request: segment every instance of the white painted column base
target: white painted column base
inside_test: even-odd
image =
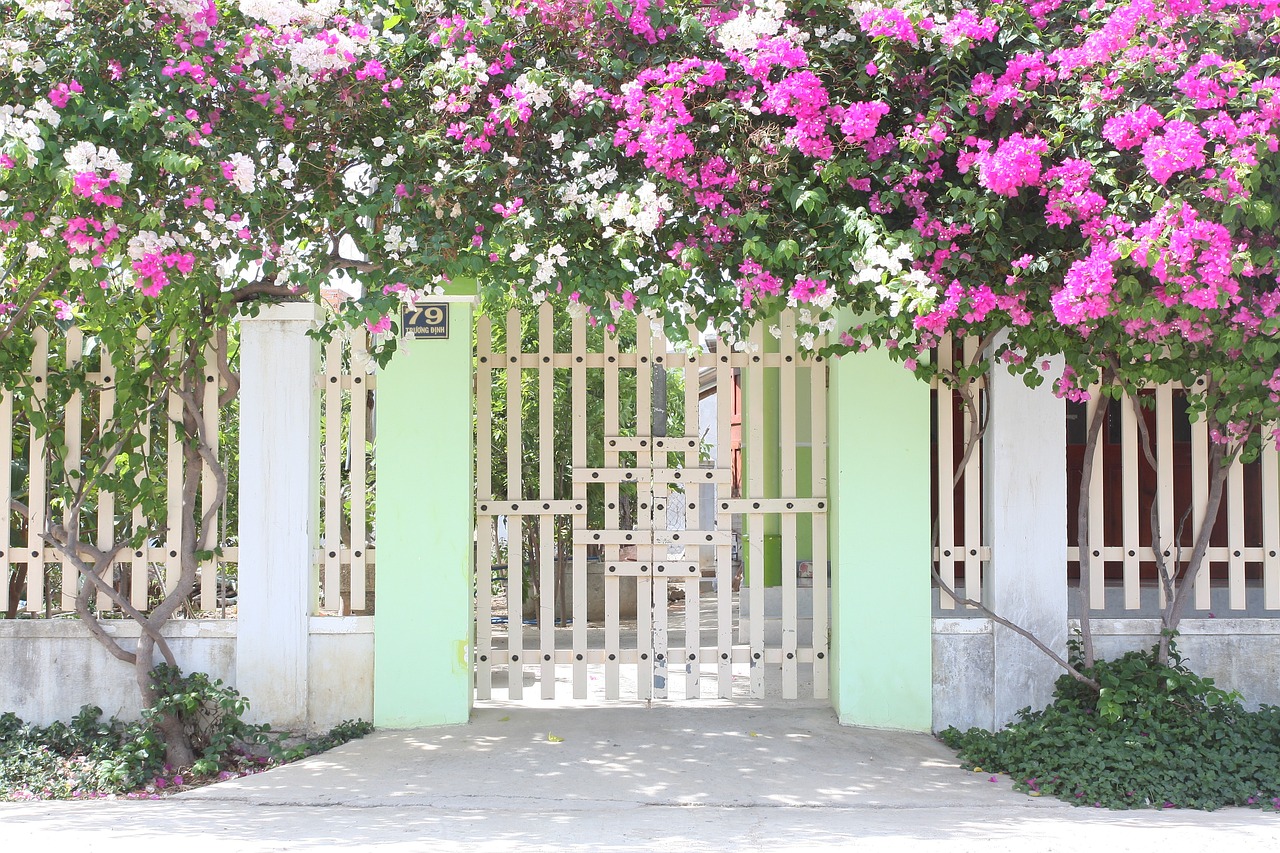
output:
[[[241,320],[241,341],[238,626],[236,645],[236,687],[252,703],[246,719],[287,728],[303,728],[307,723],[309,619],[316,591],[313,557],[318,532],[319,442],[319,396],[315,381],[319,366],[319,345],[306,332],[319,324],[321,308],[311,303],[292,303],[263,308],[257,317]]]
[[[988,387],[989,423],[984,439],[984,525],[993,556],[986,577],[986,602],[995,613],[1032,632],[1052,649],[1065,656],[1067,633],[1066,544],[1066,447],[1065,402],[1053,394],[1049,381],[1032,390],[998,363],[991,366]],[[1022,636],[998,624],[993,626],[994,668],[992,728],[1010,723],[1022,707],[1042,708],[1050,701],[1054,682],[1064,670]],[[1061,371],[1061,360],[1055,360],[1048,375]]]

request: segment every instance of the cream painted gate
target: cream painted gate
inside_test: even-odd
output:
[[[825,425],[826,365],[821,359],[801,359],[789,311],[777,324],[778,340],[757,328],[741,353],[691,334],[701,346],[673,345],[646,324],[611,335],[542,305],[535,318],[512,311],[499,322],[484,316],[477,321],[476,685],[477,699],[676,699],[828,695],[828,600]]]

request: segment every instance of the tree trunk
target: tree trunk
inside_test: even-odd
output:
[[[171,711],[157,712],[153,718],[153,724],[160,733],[165,745],[165,765],[174,770],[191,767],[196,759],[190,736],[182,722]],[[136,653],[135,674],[145,708],[154,708],[160,695],[151,676],[155,665],[154,656],[154,640],[144,633],[139,639]]]

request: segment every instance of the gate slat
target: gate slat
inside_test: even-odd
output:
[[[539,310],[538,352],[540,364],[537,370],[539,411],[539,497],[548,501],[555,499],[553,479],[555,456],[554,427],[554,368],[549,364],[555,348],[553,312],[552,304],[544,301]],[[539,516],[539,617],[538,622],[539,646],[542,657],[540,680],[542,699],[553,699],[555,695],[555,664],[553,659],[555,648],[555,570],[556,560],[553,516],[545,513]]]
[[[572,485],[572,497],[583,509],[573,515],[574,536],[573,553],[573,613],[572,644],[574,653],[573,664],[573,695],[575,699],[586,699],[588,694],[587,645],[588,594],[587,573],[587,546],[577,541],[577,530],[586,528],[588,521],[587,507],[588,491],[587,484],[574,478]],[[572,413],[572,466],[575,471],[587,466],[587,376],[584,361],[578,360],[586,354],[586,329],[584,317],[579,313],[572,318],[572,350],[579,358],[575,358],[572,368],[571,407]]]
[[[813,564],[812,572],[813,630],[811,641],[813,658],[814,699],[826,699],[829,695],[828,634],[828,528],[826,511],[827,501],[827,399],[827,365],[825,359],[815,359],[811,367],[812,409],[811,421],[812,467],[812,497],[820,500],[820,506],[812,512]]]
[[[505,353],[508,366],[506,370],[507,434],[507,459],[508,499],[514,501],[522,498],[522,373],[517,356],[522,348],[522,329],[520,312],[513,309],[507,313]],[[508,621],[508,696],[513,699],[523,698],[524,641],[523,630],[523,578],[524,556],[523,552],[524,518],[513,519],[508,520],[508,573],[506,586]]]
[[[749,644],[751,652],[750,693],[753,698],[764,698],[765,603],[764,590],[764,516],[755,514],[752,518],[750,534],[751,570],[748,583],[750,607]],[[759,361],[754,361],[745,369],[748,412],[746,420],[749,424],[748,449],[748,475],[750,492],[754,495],[764,495],[764,400],[764,369]],[[764,351],[763,324],[757,324],[750,333],[750,347],[753,357]]]
[[[733,577],[732,538],[729,543],[716,546],[717,635],[718,668],[717,673],[717,693],[720,698],[732,698],[733,694],[733,625],[732,594]],[[733,376],[729,361],[728,346],[722,341],[718,341],[715,355],[717,419],[716,436],[716,466],[729,471],[733,465],[732,435]],[[723,484],[713,485],[716,507],[716,525],[718,529],[732,531],[733,515],[722,507],[725,501],[732,498],[731,488]]]
[[[481,315],[476,322],[476,492],[480,508],[476,515],[477,534],[476,651],[476,690],[478,700],[492,699],[493,649],[492,601],[493,597],[493,534],[496,518],[484,511],[489,500],[493,497],[492,478],[492,365],[496,364],[492,346],[492,321],[488,316]]]
[[[641,317],[637,317],[638,364],[637,371],[637,435],[653,436],[655,432],[653,420],[653,378],[655,359],[665,356],[666,339]],[[663,575],[651,572],[651,598],[637,602],[637,612],[644,610],[647,602],[652,616],[653,657],[654,661],[653,699],[665,699],[669,697],[670,666],[668,628],[668,582]],[[636,526],[647,534],[646,538],[652,544],[655,530],[666,530],[666,511],[669,495],[667,485],[655,483],[654,471],[660,463],[653,441],[637,455],[637,468],[643,472],[643,479],[638,488],[641,506]],[[641,560],[647,560],[654,565],[666,558],[667,547],[643,544],[639,547]],[[661,466],[666,468],[664,452]],[[644,495],[648,489],[647,505]]]
[[[604,581],[605,597],[605,690],[607,699],[619,699],[619,601],[620,585],[618,580],[606,576]],[[619,371],[605,367],[604,435],[617,435],[619,416]],[[605,501],[605,528],[617,529],[620,515],[619,508],[620,489],[616,483],[606,483],[604,487]],[[605,355],[613,360],[609,364],[617,364],[618,344],[616,336],[605,334]],[[618,451],[605,447],[604,462],[607,467],[617,467],[619,463]],[[619,560],[619,546],[606,544],[604,551],[606,560]]]
[[[696,574],[685,582],[685,637],[684,650],[687,669],[686,686],[686,699],[701,697],[701,654],[702,643],[701,622],[701,570],[703,546],[685,545],[686,558],[692,560],[698,567]],[[693,471],[702,467],[698,444],[701,427],[699,406],[700,386],[697,354],[691,349],[684,356],[683,378],[684,382],[684,437],[691,439],[690,449],[686,450],[683,459],[685,468]],[[698,510],[701,486],[690,483],[686,488],[684,499],[685,528],[698,527]],[[689,326],[686,330],[690,349],[698,343],[698,333],[695,328]]]
[[[795,318],[793,310],[783,311],[780,347],[782,362],[779,372],[779,425],[780,487],[783,498],[797,498],[796,354]],[[796,652],[798,647],[797,589],[797,516],[793,514],[781,515],[782,603],[783,699],[794,699],[798,697]]]

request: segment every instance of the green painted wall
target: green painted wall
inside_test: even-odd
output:
[[[830,473],[833,583],[832,598],[832,704],[842,724],[927,731],[931,728],[932,694],[930,571],[930,497],[929,386],[876,351],[842,357],[832,362],[829,399]]]
[[[378,378],[378,466],[374,713],[375,726],[395,728],[466,723],[472,703],[473,488],[472,383],[471,304],[450,303],[450,337],[446,340],[407,341]]]

